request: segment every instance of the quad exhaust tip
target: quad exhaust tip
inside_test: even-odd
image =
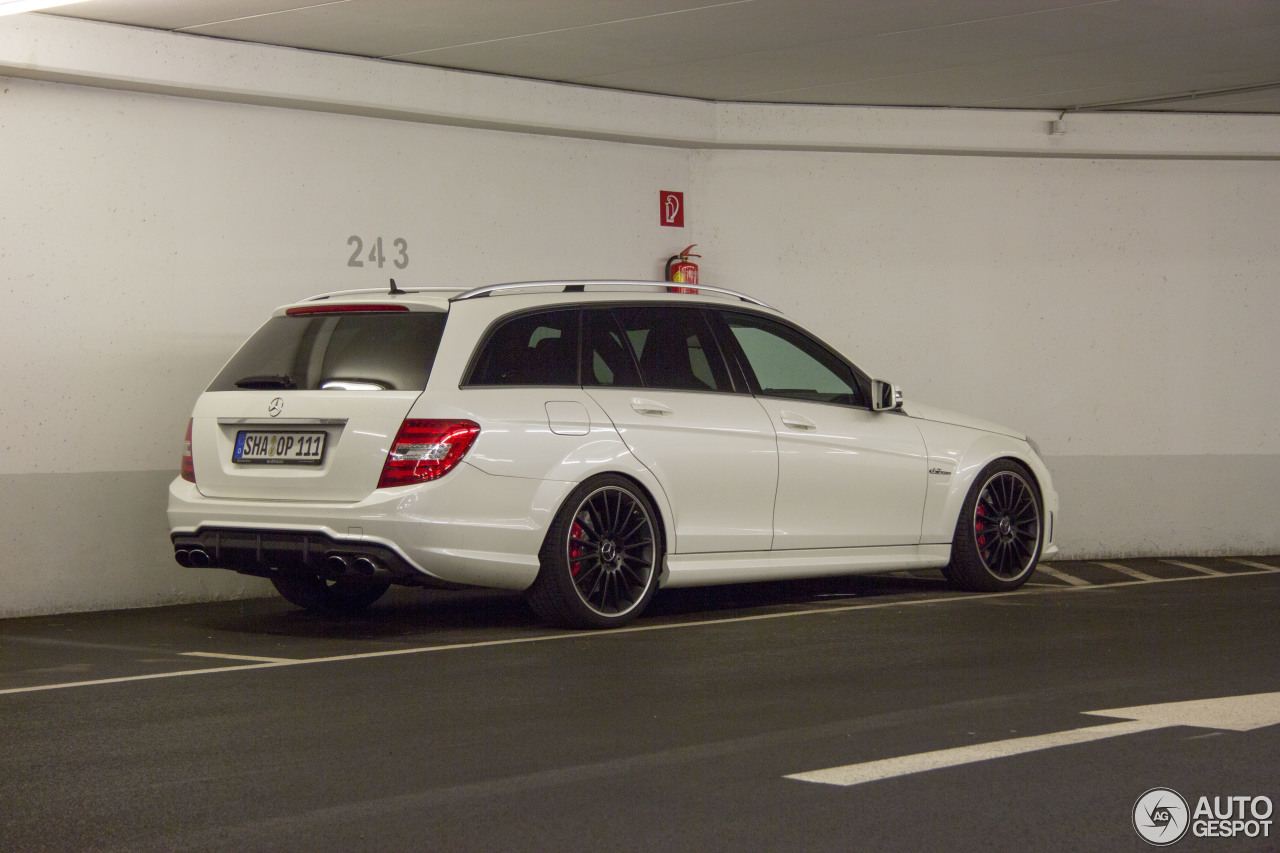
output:
[[[203,568],[211,566],[212,560],[208,553],[202,549],[197,548],[189,550],[183,549],[179,549],[175,551],[175,560],[179,565],[189,568]]]
[[[332,578],[336,578],[353,574],[365,577],[373,577],[381,568],[375,560],[367,556],[347,556],[339,554],[332,554],[327,557],[325,564],[326,575]]]

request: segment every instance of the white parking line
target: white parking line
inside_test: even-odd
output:
[[[1094,564],[1116,571],[1138,580],[1147,581],[1155,581],[1160,579],[1150,575],[1117,563],[1094,561]]]
[[[297,663],[299,659],[252,656],[196,651],[198,652],[191,652],[181,653],[182,656],[234,660],[262,663]]]
[[[1193,570],[1208,575],[1222,575],[1223,573],[1213,569],[1187,562],[1176,560],[1170,560],[1166,559],[1160,561],[1167,564]]]
[[[263,663],[240,666],[214,667],[196,670],[189,670],[90,680],[4,689],[0,691],[0,695],[14,694],[81,687],[96,686],[188,676],[269,668],[290,665],[286,664]]]
[[[1090,584],[1044,587],[1033,590],[1020,589],[1008,592],[953,595],[943,597],[874,602],[693,621],[638,625],[610,630],[568,632],[484,641],[389,650],[304,659],[269,659],[257,664],[252,657],[244,665],[217,667],[1,689],[0,695],[16,694],[182,677],[342,662],[543,642],[619,637],[634,633],[717,626],[736,623],[835,614],[860,610],[898,608],[966,601],[981,601],[1021,595],[1039,595],[1043,593],[1086,592],[1137,585],[1141,583],[1171,583],[1214,580],[1216,576],[1196,575],[1189,577],[1139,580],[1099,585]],[[1221,574],[1221,578],[1247,577],[1278,572],[1276,568],[1259,564],[1261,571]],[[210,655],[204,655],[238,659],[244,656]]]
[[[1036,567],[1036,571],[1064,582],[1072,586],[1090,586],[1088,582],[1042,563]]]
[[[1280,692],[1275,692],[1084,712],[1091,715],[1122,719],[1126,721],[1005,740],[975,744],[787,775],[787,779],[846,787],[874,781],[1093,741],[1165,728],[1181,726],[1231,731],[1246,731],[1280,725]]]
[[[1228,558],[1233,562],[1250,567],[1264,570],[1274,572],[1280,571],[1280,570],[1273,566],[1258,562],[1244,559],[1234,558]]]
[[[971,745],[787,775],[786,779],[846,787],[895,777],[1018,755],[1058,747],[1142,732],[1154,728],[1151,724],[1139,721],[1124,721],[1035,736]]]

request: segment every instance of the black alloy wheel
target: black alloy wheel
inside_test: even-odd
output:
[[[961,588],[982,591],[997,591],[1017,588],[1033,573],[1042,545],[1042,506],[1039,492],[1025,468],[1013,460],[998,460],[987,467],[977,478],[961,512],[952,549],[952,560],[945,573]]]
[[[661,533],[652,504],[635,484],[619,476],[607,475],[583,483],[566,501],[549,532],[542,553],[542,570],[527,596],[531,605],[542,619],[556,625],[585,628],[607,628],[625,624],[638,616],[653,594],[659,576],[662,547]]]

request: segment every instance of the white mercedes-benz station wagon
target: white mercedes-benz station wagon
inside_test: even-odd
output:
[[[1057,497],[1036,447],[1022,432],[903,400],[894,386],[869,377],[832,348],[763,303],[734,291],[705,287],[690,295],[653,282],[536,282],[457,290],[389,290],[330,293],[280,308],[234,355],[198,400],[188,427],[180,475],[170,487],[168,513],[176,561],[187,567],[216,567],[269,578],[285,599],[308,609],[349,611],[370,605],[393,584],[435,587],[474,586],[522,590],[538,615],[554,625],[605,629],[639,616],[657,588],[937,567],[961,589],[1016,589],[1051,552]]]

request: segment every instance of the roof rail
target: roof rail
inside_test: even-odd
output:
[[[391,295],[386,287],[379,287],[328,292],[305,298],[306,302],[322,300],[332,297],[368,294],[371,295],[376,294],[384,296]],[[399,289],[395,295],[422,293],[451,293],[456,294],[465,289],[460,287],[423,287],[417,288]]]
[[[773,310],[777,310],[763,301],[739,292],[723,288],[698,284],[683,284],[668,282],[625,280],[566,280],[559,281],[515,282],[477,287],[450,298],[450,302],[459,301],[532,288],[557,288],[564,292],[583,291],[588,287],[630,287],[664,291],[674,287],[693,287],[700,293],[704,292],[725,296]]]

